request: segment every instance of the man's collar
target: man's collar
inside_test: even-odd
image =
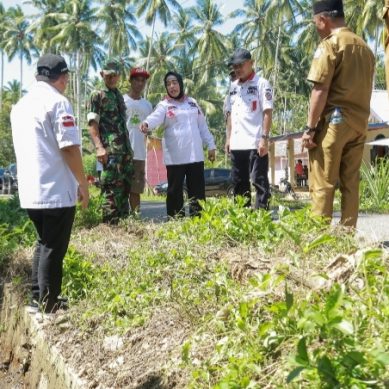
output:
[[[246,80],[243,80],[239,79],[239,83],[245,83],[245,82],[253,80],[255,76],[255,73],[254,70]]]
[[[142,100],[142,95],[136,96],[138,97],[135,97],[131,95],[131,91],[130,91],[126,94],[132,99],[138,101]]]
[[[344,26],[340,27],[333,29],[329,35],[322,39],[322,40],[326,40],[330,38],[335,35],[336,35],[341,31],[345,30],[347,31],[351,31],[349,27],[347,26]]]
[[[108,88],[104,83],[104,88],[103,86],[102,90],[108,92],[106,91],[110,91],[114,92],[118,90],[117,87],[113,88]]]

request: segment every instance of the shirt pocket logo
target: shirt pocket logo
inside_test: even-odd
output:
[[[175,111],[175,107],[169,107],[167,111],[166,116],[167,118],[172,119],[176,117]]]

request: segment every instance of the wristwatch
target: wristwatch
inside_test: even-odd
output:
[[[307,134],[311,132],[316,132],[317,130],[317,128],[315,127],[309,127],[307,124],[304,128],[304,134]]]
[[[270,135],[262,134],[261,137],[262,138],[266,140],[269,140],[270,137],[268,136]]]

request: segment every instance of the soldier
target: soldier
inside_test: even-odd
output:
[[[132,150],[126,126],[126,108],[122,95],[117,88],[120,75],[120,63],[114,59],[107,59],[100,74],[104,81],[105,87],[101,90],[92,92],[90,103],[90,111],[87,116],[90,135],[96,148],[96,152],[97,160],[103,164],[103,170],[101,176],[101,189],[102,193],[105,197],[105,202],[103,205],[103,222],[116,224],[120,218],[126,218],[129,214],[129,206],[128,201],[131,184],[131,179],[133,171],[132,160]]]
[[[308,78],[313,84],[306,129],[303,136],[303,146],[309,150],[310,180],[310,189],[312,197],[312,209],[315,214],[325,217],[331,220],[335,187],[338,181],[342,197],[341,204],[341,224],[351,227],[356,227],[359,204],[359,175],[368,123],[374,68],[374,55],[364,41],[348,29],[345,23],[342,0],[323,0],[313,4],[314,22],[322,41],[315,52]]]
[[[386,27],[385,51],[385,67],[386,79],[388,94],[389,92],[389,11],[388,13],[389,7],[389,0],[385,0],[385,4],[383,10],[383,17]]]

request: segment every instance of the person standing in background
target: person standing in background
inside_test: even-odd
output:
[[[151,75],[143,68],[133,68],[130,72],[129,82],[130,86],[129,92],[123,96],[126,107],[127,127],[134,155],[133,160],[134,171],[131,184],[131,189],[129,199],[130,205],[132,212],[137,212],[140,208],[140,195],[144,192],[146,175],[145,170],[147,154],[147,136],[139,131],[139,125],[152,111],[152,107],[151,103],[142,97],[143,92],[145,88],[147,80]]]
[[[297,163],[295,166],[295,170],[296,176],[297,186],[302,186],[303,180],[304,171],[302,161],[301,159],[298,159]]]

